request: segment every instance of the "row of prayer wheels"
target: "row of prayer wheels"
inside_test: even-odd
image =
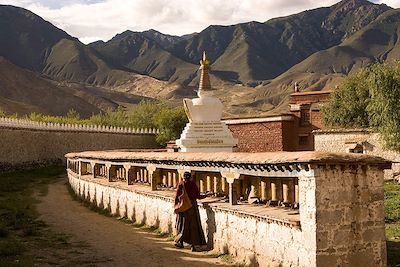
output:
[[[265,203],[272,206],[298,207],[299,199],[299,187],[297,178],[283,178],[275,177],[271,178],[251,176],[242,176],[235,184],[235,189],[238,197],[241,201],[251,203]],[[91,174],[96,178],[101,177],[108,178],[110,182],[121,181],[127,182],[131,185],[135,183],[147,184],[151,183],[150,173],[146,167],[142,167],[132,166],[126,167],[119,165],[92,164],[81,162],[81,175]],[[214,193],[215,196],[228,196],[229,192],[229,186],[227,181],[220,173],[204,172],[194,172],[194,179],[201,193]],[[157,172],[151,172],[156,181],[156,188],[165,188],[174,189],[182,179],[176,170],[170,169],[157,169]],[[70,161],[68,167],[72,170],[78,172],[79,167],[76,162]]]

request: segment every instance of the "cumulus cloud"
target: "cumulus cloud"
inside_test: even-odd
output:
[[[101,39],[108,40],[117,33],[127,30],[139,31],[154,29],[168,34],[181,35],[200,31],[211,24],[227,25],[250,21],[265,21],[274,17],[289,15],[307,9],[332,5],[339,0],[231,0],[214,0],[210,1],[198,0],[104,0],[0,0],[0,4],[10,4],[26,8],[48,20],[71,35],[77,37],[85,43]],[[375,2],[383,2],[394,7],[400,6],[400,0],[375,0]]]

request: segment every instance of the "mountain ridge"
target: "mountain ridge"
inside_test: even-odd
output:
[[[397,17],[386,15],[398,12],[387,6],[375,4],[365,0],[344,0],[332,6],[308,10],[288,16],[271,19],[264,22],[253,21],[226,26],[211,25],[200,32],[182,36],[175,36],[161,33],[155,30],[139,32],[127,30],[116,35],[108,41],[97,41],[86,45],[28,10],[16,7],[0,5],[0,32],[5,38],[0,39],[0,54],[13,64],[36,73],[42,78],[54,80],[56,84],[80,84],[79,89],[87,95],[94,91],[84,89],[88,86],[99,87],[95,94],[105,96],[105,91],[136,95],[158,99],[176,99],[195,95],[195,89],[198,83],[198,61],[205,50],[212,63],[212,80],[217,94],[228,105],[227,112],[234,113],[249,112],[262,113],[283,110],[289,93],[295,82],[299,82],[304,89],[319,90],[334,86],[346,75],[362,66],[397,57],[397,50],[393,32],[389,32],[379,29],[380,25],[385,23],[383,19],[397,21]],[[124,96],[122,103],[120,96],[112,93],[106,96],[111,106],[121,103],[129,105],[138,99]],[[382,36],[382,45],[375,44],[376,35]],[[390,29],[394,27],[393,23],[386,23]]]

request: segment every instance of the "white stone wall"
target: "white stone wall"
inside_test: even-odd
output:
[[[388,150],[383,148],[381,137],[378,133],[374,133],[363,130],[356,130],[352,131],[346,130],[342,131],[336,130],[330,131],[318,131],[314,134],[315,144],[315,151],[346,153],[350,143],[355,142],[364,143],[364,153],[369,155],[382,157],[393,162],[392,169],[385,171],[385,179],[393,179],[393,173],[400,173],[400,153],[393,151]],[[396,178],[400,179],[400,177]]]
[[[288,266],[292,267],[299,266],[304,267],[315,266],[315,253],[308,246],[307,236],[309,233],[303,231],[298,227],[276,221],[259,218],[230,210],[219,208],[215,205],[206,205],[198,204],[203,227],[207,239],[217,253],[229,253],[235,256],[241,261],[258,266]],[[115,215],[126,216],[134,222],[157,226],[163,231],[168,232],[173,231],[175,224],[175,215],[173,211],[173,199],[148,192],[141,192],[114,187],[112,184],[104,185],[93,180],[78,179],[73,173],[69,172],[69,182],[74,191],[83,198],[95,203],[98,207],[107,208]]]
[[[90,150],[125,149],[154,148],[158,147],[155,141],[155,134],[112,133],[88,131],[65,131],[15,128],[6,128],[0,127],[0,145],[1,149],[0,158],[0,171],[10,169],[30,167],[30,164],[34,166],[38,164],[60,163],[64,161],[66,153]]]
[[[351,267],[386,266],[386,245],[385,230],[383,174],[382,170],[373,166],[363,166],[351,165],[347,166],[333,165],[314,166],[310,179],[315,181],[315,217],[310,220],[315,220],[316,234],[316,266],[347,266]]]

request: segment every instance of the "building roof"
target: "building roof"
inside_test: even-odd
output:
[[[283,115],[271,116],[262,117],[250,118],[243,118],[227,119],[222,121],[229,125],[240,124],[247,124],[256,123],[271,122],[286,121],[290,121],[294,120],[294,115],[290,114],[281,114]]]
[[[383,168],[390,168],[391,162],[379,157],[361,154],[337,153],[319,152],[315,151],[299,152],[274,152],[252,153],[215,152],[213,153],[194,153],[172,152],[161,152],[157,153],[151,152],[135,152],[112,150],[114,151],[92,151],[73,153],[69,153],[65,155],[68,158],[76,158],[95,159],[124,162],[122,161],[139,160],[149,162],[166,162],[170,161],[177,162],[181,162],[187,164],[191,162],[213,162],[237,164],[315,164],[346,164],[369,165],[377,165]]]
[[[317,130],[313,131],[313,133],[314,135],[327,134],[348,133],[370,133],[374,132],[370,129],[366,128],[332,128],[330,129]]]
[[[291,96],[301,96],[318,95],[331,94],[332,92],[331,90],[328,90],[324,91],[312,91],[296,92],[289,95]]]

